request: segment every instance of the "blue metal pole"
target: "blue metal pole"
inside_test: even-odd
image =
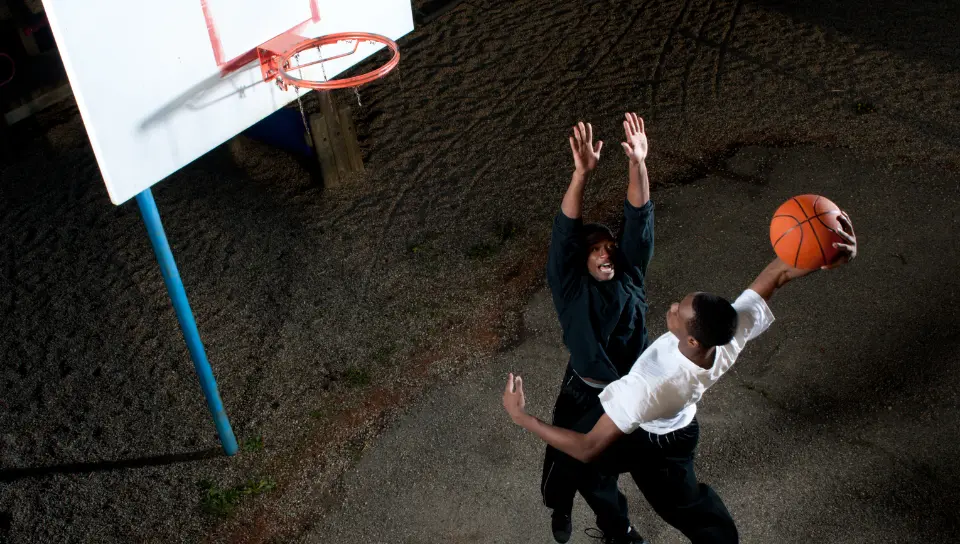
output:
[[[226,454],[231,456],[238,452],[238,445],[227,416],[217,389],[216,382],[209,364],[185,290],[164,231],[156,204],[149,188],[135,196],[162,272],[163,277],[183,333],[209,409],[213,417],[220,440]]]

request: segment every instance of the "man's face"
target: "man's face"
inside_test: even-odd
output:
[[[612,240],[603,240],[591,246],[588,253],[587,262],[587,267],[590,274],[598,281],[608,281],[614,278],[615,274],[614,260],[614,256],[616,245]]]
[[[686,341],[690,336],[688,325],[695,316],[692,302],[696,293],[690,293],[678,303],[673,303],[667,313],[667,326],[669,331],[679,338],[681,342]]]

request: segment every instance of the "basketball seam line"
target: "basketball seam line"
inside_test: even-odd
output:
[[[833,213],[840,214],[839,210],[831,210],[831,211],[820,214],[815,215],[812,219],[816,219],[826,228],[835,234],[839,233],[833,228],[827,225],[820,218],[825,215],[828,215]]]
[[[798,224],[792,227],[786,232],[784,234],[788,233],[799,226],[810,222],[814,219],[818,219],[823,216],[832,214],[837,213],[841,213],[837,210],[830,210],[805,219],[802,221],[800,221],[795,217],[791,215],[783,215],[785,214],[776,215],[772,218],[789,218],[794,220],[798,222]],[[820,219],[820,221],[825,227],[834,232],[836,232],[835,230],[826,225]]]
[[[800,240],[797,246],[797,250],[794,262],[793,267],[796,268],[798,263],[801,250],[803,246],[804,234],[804,229],[802,229],[802,224],[801,222],[800,235]]]
[[[836,210],[831,210],[800,221],[795,217],[791,215],[786,215],[782,214],[776,215],[772,218],[789,218],[797,221],[797,225],[791,227],[786,231],[773,243],[774,247],[785,236],[798,227],[800,227],[804,224],[812,221],[812,219],[818,219],[823,216],[835,213],[840,213]],[[825,227],[834,232],[837,232],[832,229],[824,224]],[[822,220],[819,221],[823,224]]]
[[[826,255],[821,242],[817,233],[812,227],[811,230],[817,242],[818,247],[820,250],[823,262],[826,263]],[[822,197],[818,195],[813,204],[813,211],[816,215],[816,206],[819,201]],[[807,220],[808,224],[812,218],[808,218]],[[805,216],[806,214],[804,210]]]
[[[791,197],[792,200],[797,204],[804,216],[807,220],[810,218],[806,212],[802,204],[798,201],[796,197]],[[815,213],[815,208],[814,211]]]
[[[780,217],[792,219],[798,223],[786,231],[772,244],[775,250],[776,245],[788,234],[805,223],[810,223],[813,219],[817,219],[825,228],[836,234],[836,230],[825,224],[820,218],[825,215],[840,213],[838,210],[831,210],[820,213],[816,213],[816,204],[822,197],[818,196],[814,203],[814,216],[807,215],[805,210],[800,202],[796,200],[796,197],[791,197],[801,210],[805,217],[804,221],[800,221],[795,217],[791,215],[781,214],[775,215],[774,219]],[[797,253],[793,266],[796,267],[803,241],[803,228],[800,229],[801,237],[798,246]],[[814,231],[823,260],[826,261],[825,253],[819,238]]]
[[[776,249],[776,245],[787,235],[795,229],[803,224],[796,218],[790,215],[774,215],[773,219],[780,217],[793,219],[798,224],[792,227],[787,230],[781,234],[781,235],[773,244],[774,249]]]
[[[800,231],[801,235],[800,241],[797,247],[797,253],[794,262],[793,267],[796,268],[798,263],[799,259],[800,252],[803,246],[803,242],[804,236],[802,226],[802,222]],[[806,212],[802,204],[796,197],[790,197],[797,205],[799,207],[805,218],[805,222],[809,222],[809,217]]]

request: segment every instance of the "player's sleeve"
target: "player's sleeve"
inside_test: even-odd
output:
[[[619,245],[622,255],[636,280],[642,282],[654,252],[654,204],[652,199],[640,207],[635,207],[625,198],[624,203],[624,224]]]
[[[721,354],[717,357],[715,367],[711,370],[718,377],[728,369],[733,364],[748,342],[754,340],[769,328],[775,319],[771,310],[764,299],[757,292],[747,288],[736,300],[733,305],[738,315],[738,322],[734,337],[728,344],[719,347]]]
[[[567,300],[577,293],[580,287],[581,275],[578,266],[583,263],[576,263],[578,252],[577,242],[582,224],[582,218],[572,219],[566,216],[561,210],[557,214],[554,220],[547,265],[547,276],[548,284],[555,299]]]
[[[605,414],[610,418],[620,431],[626,434],[634,432],[643,423],[642,408],[645,398],[651,393],[645,389],[643,380],[634,380],[632,375],[628,375],[607,385],[600,394],[599,398]]]
[[[758,293],[748,288],[737,298],[733,305],[738,314],[738,326],[733,340],[744,344],[748,341],[753,340],[768,329],[775,319],[771,310],[764,299]]]

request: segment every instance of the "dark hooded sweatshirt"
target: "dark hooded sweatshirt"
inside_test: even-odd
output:
[[[614,381],[625,375],[648,344],[645,320],[647,305],[644,277],[654,249],[654,208],[652,200],[638,209],[624,200],[624,224],[614,257],[615,277],[609,281],[597,282],[586,269],[587,248],[581,235],[582,219],[571,219],[559,211],[554,222],[547,268],[547,278],[562,328],[564,342],[571,354],[569,364],[580,377],[606,383]]]

